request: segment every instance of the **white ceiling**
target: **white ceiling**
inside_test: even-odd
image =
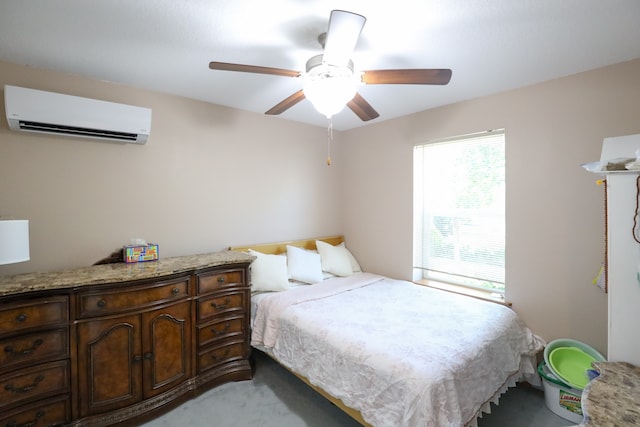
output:
[[[367,20],[352,59],[359,70],[401,68],[452,68],[452,80],[447,86],[378,85],[362,86],[358,92],[381,114],[372,123],[455,102],[527,85],[640,57],[640,0],[268,0],[1,0],[0,5],[0,60],[64,72],[174,94],[249,111],[262,113],[302,87],[301,81],[295,78],[209,70],[208,62],[217,61],[282,68],[303,71],[308,58],[322,52],[316,36],[325,31],[331,9],[341,9],[363,14]],[[287,119],[325,127],[328,121],[305,100],[272,120]],[[364,125],[348,108],[332,118],[334,129],[344,130]]]

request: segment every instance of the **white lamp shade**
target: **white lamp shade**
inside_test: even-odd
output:
[[[328,78],[319,77],[308,79],[305,83],[303,90],[306,98],[310,100],[314,107],[321,113],[327,117],[331,117],[341,111],[348,102],[354,97],[356,90],[353,79],[349,78]]]
[[[0,220],[0,264],[8,264],[26,261],[30,260],[29,241],[29,233],[28,220]]]

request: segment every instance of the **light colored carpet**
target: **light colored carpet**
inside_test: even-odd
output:
[[[260,352],[254,352],[256,367],[254,378],[250,381],[244,381],[225,384],[211,390],[144,425],[144,427],[174,427],[178,426],[237,427],[358,427],[359,424],[310,388],[275,362]],[[543,392],[534,388],[517,387],[510,390],[501,397],[500,405],[492,408],[492,414],[483,416],[479,421],[479,427],[562,427],[572,425],[572,423],[556,415],[545,406]]]

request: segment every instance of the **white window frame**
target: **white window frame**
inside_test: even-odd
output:
[[[423,166],[426,162],[423,158],[423,149],[428,150],[438,144],[455,144],[459,142],[468,145],[478,141],[498,138],[502,138],[502,147],[506,152],[506,141],[504,129],[484,132],[431,141],[423,144],[417,144],[414,148],[414,242],[414,281],[472,294],[476,296],[485,296],[495,300],[504,301],[504,275],[506,255],[504,251],[505,247],[505,212],[504,208],[506,175],[505,166],[506,158],[502,158],[496,172],[503,173],[502,187],[496,190],[498,207],[493,206],[490,212],[485,212],[470,210],[463,210],[460,215],[464,217],[473,213],[475,227],[481,226],[480,233],[493,233],[498,236],[495,248],[499,254],[500,237],[502,241],[502,265],[492,272],[483,271],[479,276],[486,275],[484,280],[475,280],[460,271],[455,271],[457,266],[452,268],[454,275],[437,271],[433,266],[438,264],[426,265],[431,261],[426,261],[423,255],[434,243],[427,243],[429,238],[424,233],[433,235],[433,231],[429,231],[428,227],[434,227],[431,217],[424,213],[425,200],[424,191],[425,175]],[[500,262],[499,255],[492,255],[492,260]],[[483,215],[490,215],[491,220],[482,220]],[[455,215],[450,208],[446,215]],[[455,257],[456,261],[464,264],[459,257]],[[496,280],[487,280],[486,277],[496,278]],[[500,209],[503,213],[500,219]],[[501,195],[502,199],[498,200]]]

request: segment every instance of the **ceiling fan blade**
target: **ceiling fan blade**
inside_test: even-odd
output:
[[[276,105],[264,113],[270,115],[278,115],[282,113],[297,104],[299,102],[306,98],[305,97],[303,90],[299,90]]]
[[[339,10],[333,10],[331,13],[324,49],[323,58],[323,62],[336,66],[345,66],[347,65],[354,50],[366,20],[364,16],[350,12]]]
[[[417,84],[444,85],[448,84],[451,78],[452,72],[450,69],[399,69],[395,70],[372,70],[363,72],[362,78],[362,82],[366,84]]]
[[[216,70],[235,71],[252,73],[274,75],[289,77],[298,77],[302,74],[298,71],[276,68],[238,64],[219,62],[209,62],[209,69]]]
[[[362,121],[368,121],[379,117],[379,113],[373,109],[373,107],[358,93],[356,93],[353,99],[346,104]]]

